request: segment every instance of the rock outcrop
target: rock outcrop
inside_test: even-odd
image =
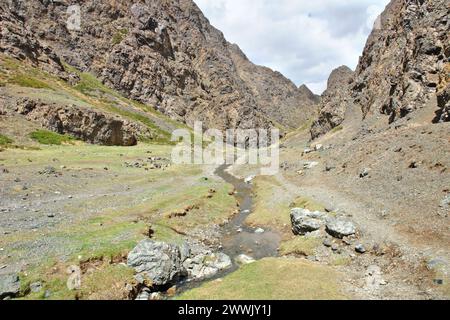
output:
[[[149,129],[137,123],[132,122],[111,114],[86,108],[82,108],[74,105],[64,106],[56,104],[49,104],[31,99],[25,98],[16,100],[10,105],[3,109],[5,113],[11,112],[25,116],[29,120],[38,123],[43,127],[55,132],[62,134],[68,134],[83,141],[94,144],[124,146],[132,146],[137,144],[138,136],[150,137],[151,133]]]
[[[57,54],[49,47],[40,42],[37,38],[35,32],[26,25],[23,11],[14,9],[16,2],[8,1],[3,1],[0,4],[0,52],[17,59],[22,60],[27,60],[35,65],[39,65],[42,69],[59,76],[65,80],[69,80],[69,76],[65,71],[61,61]]]
[[[385,126],[401,119],[414,119],[417,110],[430,109],[424,111],[435,115],[433,122],[449,122],[449,96],[448,92],[450,64],[449,60],[450,52],[450,8],[447,0],[392,0],[381,15],[368,39],[351,84],[349,88],[343,87],[337,95],[323,96],[319,118],[312,127],[311,134],[314,139],[342,123],[346,110],[353,105],[361,109],[363,119],[368,121],[363,126],[370,126],[370,121],[376,121],[381,115],[385,115]]]
[[[356,71],[355,83],[352,92],[355,102],[361,106],[364,117],[374,114],[386,114],[389,118],[389,122],[405,117],[418,109],[423,108],[428,100],[437,94],[438,90],[443,89],[448,82],[450,47],[450,8],[447,0],[393,0],[382,14],[379,21],[368,40]]]
[[[61,61],[65,61],[79,70],[92,72],[107,85],[119,91],[127,97],[152,106],[174,119],[191,125],[196,121],[204,121],[204,128],[213,127],[218,129],[237,128],[269,128],[276,123],[287,127],[300,126],[303,119],[311,116],[308,99],[301,100],[301,95],[292,83],[281,75],[268,69],[254,66],[250,61],[238,59],[232,47],[225,39],[222,33],[210,25],[198,7],[191,0],[101,1],[87,0],[80,3],[81,25],[80,30],[69,30],[66,23],[72,14],[67,13],[69,2],[34,0],[25,1],[7,0],[2,5],[2,20],[17,21],[18,28],[14,22],[2,24],[1,50],[18,58],[24,58],[25,52],[34,52],[31,58],[42,65],[41,52],[46,52],[52,62],[58,67],[57,73],[61,73]],[[257,77],[245,77],[247,71],[259,71]],[[28,49],[29,44],[33,44],[33,50]]]
[[[326,133],[341,124],[344,120],[345,114],[350,98],[350,90],[354,74],[352,70],[346,66],[342,66],[332,71],[328,81],[327,90],[322,94],[321,101],[319,105],[319,109],[320,111],[318,119],[314,122],[311,128],[311,134],[313,139],[314,139]]]

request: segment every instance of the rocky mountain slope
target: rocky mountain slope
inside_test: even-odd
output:
[[[234,44],[229,46],[232,59],[236,66],[239,77],[245,82],[261,111],[270,119],[289,128],[294,129],[313,119],[316,115],[317,96],[315,96],[305,84],[298,89],[293,82],[283,76],[281,73],[272,71],[270,68],[255,65],[247,58],[237,45]]]
[[[346,66],[342,66],[332,71],[328,81],[327,90],[322,95],[321,100],[319,105],[320,109],[319,117],[313,124],[311,128],[311,133],[313,139],[325,133],[338,126],[343,122],[347,105],[349,101],[350,88],[353,81],[354,72]]]
[[[367,42],[348,93],[324,99],[321,106],[321,115],[312,129],[312,137],[314,138],[341,124],[343,120],[342,114],[351,104],[356,104],[361,110],[368,126],[386,128],[388,124],[406,122],[414,118],[422,118],[430,122],[449,122],[449,57],[450,53],[449,40],[449,2],[444,0],[431,1],[393,0],[382,14]]]
[[[66,12],[72,1],[48,1],[38,0],[24,1],[8,0],[1,3],[2,27],[0,51],[21,59],[28,59],[55,74],[76,84],[77,80],[63,66],[63,61],[81,71],[94,73],[105,84],[129,98],[151,106],[174,119],[192,125],[194,121],[203,121],[206,127],[225,128],[271,127],[275,122],[282,127],[296,127],[306,118],[310,117],[311,99],[303,94],[288,80],[280,74],[265,68],[255,66],[241,54],[239,49],[227,42],[222,33],[210,25],[197,6],[191,0],[153,1],[84,1],[81,5],[81,30],[69,30],[66,24],[71,15]],[[248,72],[255,72],[259,76],[251,79]]]

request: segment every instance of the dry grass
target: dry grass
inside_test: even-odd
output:
[[[280,255],[284,255],[311,256],[315,254],[315,249],[321,245],[321,240],[317,238],[295,237],[293,239],[286,241],[282,242],[280,249]]]

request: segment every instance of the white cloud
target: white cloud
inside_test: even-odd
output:
[[[306,84],[317,93],[321,93],[325,88],[328,77],[332,70],[341,65],[346,65],[353,69],[357,64],[372,26],[378,15],[385,7],[389,0],[279,0],[194,0],[214,26],[223,32],[228,41],[238,44],[245,53],[254,63],[267,66],[282,73],[294,81],[297,85]]]

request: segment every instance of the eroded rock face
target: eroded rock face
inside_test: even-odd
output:
[[[449,83],[448,76],[450,45],[450,18],[448,0],[392,0],[381,16],[378,27],[371,33],[356,71],[355,83],[352,89],[352,93],[357,103],[361,106],[364,116],[374,113],[381,113],[389,116],[390,122],[406,116],[418,109],[423,108],[430,97],[435,96],[439,88],[445,87],[445,83]]]
[[[12,1],[2,1],[0,4],[0,52],[4,53],[9,56],[22,60],[27,60],[35,65],[39,65],[43,69],[64,79],[68,80],[69,76],[65,71],[60,59],[52,48],[44,45],[38,40],[35,33],[26,24],[24,20],[24,10],[16,9]],[[15,1],[16,4],[20,2]]]
[[[405,118],[414,118],[417,110],[428,108],[429,114],[437,113],[433,122],[450,122],[448,86],[449,82],[450,32],[450,18],[448,0],[392,0],[381,15],[368,39],[351,84],[347,85],[344,80],[333,94],[323,94],[320,114],[311,131],[311,135],[314,139],[326,133],[343,122],[346,110],[354,106],[362,111],[363,127],[384,118],[383,126]],[[437,105],[433,101],[437,96]]]
[[[311,128],[311,137],[314,139],[326,133],[341,124],[344,120],[346,110],[349,102],[350,88],[353,80],[354,74],[352,70],[345,66],[341,66],[332,72],[328,80],[327,90],[323,93],[319,107],[320,112],[317,120],[313,124]]]
[[[132,146],[137,144],[137,134],[145,135],[150,133],[148,129],[136,123],[133,123],[119,117],[105,113],[75,106],[63,106],[55,104],[48,104],[30,99],[20,99],[13,104],[15,105],[9,107],[10,111],[15,112],[24,116],[29,120],[36,122],[48,129],[61,134],[68,134],[84,141],[95,144],[125,146]]]
[[[69,2],[31,0],[25,1],[5,0],[2,9],[6,18],[19,20],[20,30],[14,32],[13,23],[2,29],[14,36],[3,37],[0,42],[1,50],[16,57],[23,58],[22,50],[29,52],[21,43],[35,43],[35,48],[46,47],[50,48],[56,64],[59,58],[80,70],[92,72],[107,85],[119,91],[129,98],[151,105],[172,118],[191,125],[196,121],[203,121],[206,128],[268,128],[272,126],[272,119],[288,127],[298,127],[302,119],[310,117],[309,102],[303,106],[303,101],[296,101],[299,92],[292,83],[281,75],[266,68],[257,67],[247,60],[241,60],[220,32],[212,26],[192,0],[161,0],[129,1],[87,0],[80,3],[81,13],[81,30],[68,30],[66,25],[68,17],[67,11]],[[259,72],[257,77],[247,78],[247,70]],[[284,112],[278,113],[280,107]]]

